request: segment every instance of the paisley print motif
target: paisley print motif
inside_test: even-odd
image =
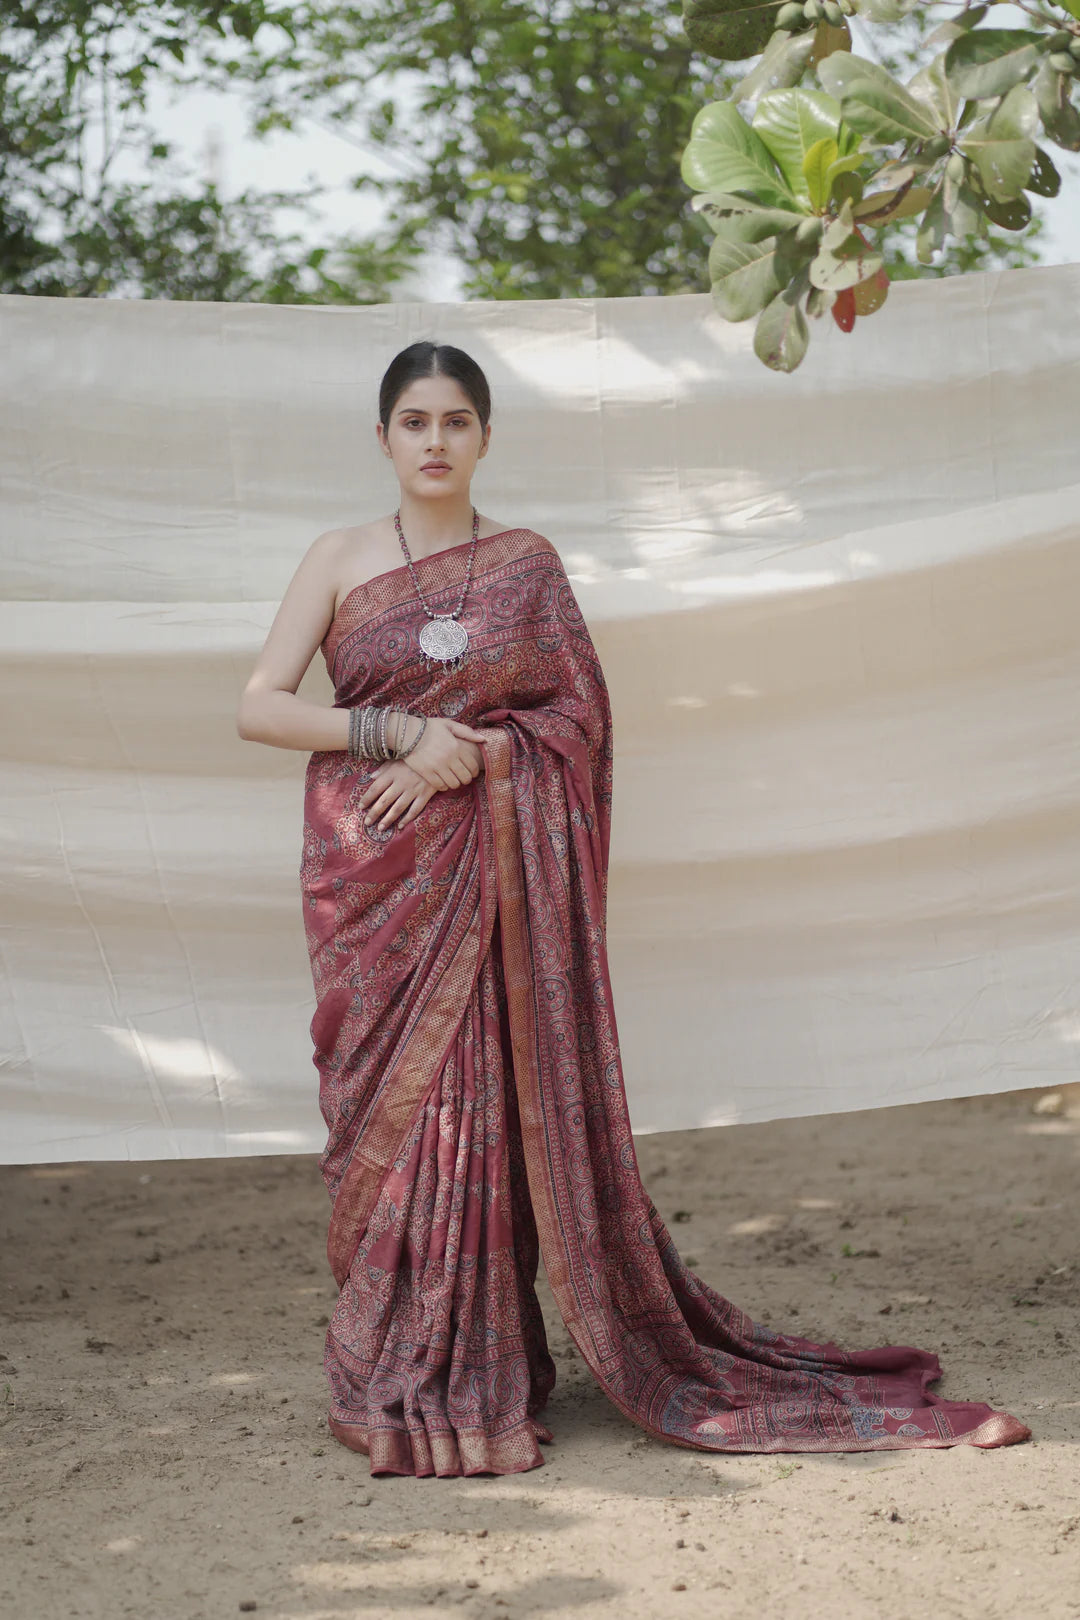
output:
[[[416,641],[425,616],[404,566],[354,589],[341,604],[322,646],[338,706],[383,702],[490,730],[483,774],[465,787],[436,794],[409,828],[365,829],[357,802],[379,766],[331,750],[312,753],[306,770],[300,890],[316,1003],[311,1032],[328,1140],[320,1162],[332,1204],[327,1253],[340,1291],[324,1343],[332,1433],[380,1473],[441,1474],[520,1471],[542,1464],[543,1410],[556,1380],[534,1287],[541,1252],[558,1307],[591,1371],[617,1408],[655,1437],[708,1451],[781,1452],[1004,1445],[1030,1435],[1015,1416],[927,1392],[941,1368],[933,1352],[899,1345],[850,1352],[758,1324],[688,1268],[640,1181],[626,1101],[605,944],[613,753],[609,699],[596,650],[554,546],[527,528],[481,540],[463,620],[470,634],[468,662],[460,672],[424,668]],[[419,560],[416,571],[435,612],[453,607],[467,558],[467,544]]]

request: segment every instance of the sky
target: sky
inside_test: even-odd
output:
[[[293,133],[279,131],[259,140],[248,134],[245,94],[239,89],[221,95],[190,89],[173,101],[161,90],[151,103],[151,116],[160,132],[193,167],[217,180],[219,189],[228,196],[251,186],[258,189],[300,189],[316,180],[330,188],[319,209],[332,234],[349,231],[364,235],[376,228],[385,208],[380,198],[351,190],[350,179],[361,171],[380,176],[393,172],[379,148],[359,149],[345,134],[311,121]],[[1042,263],[1080,262],[1080,154],[1068,154],[1055,147],[1050,150],[1064,182],[1057,199],[1038,199],[1047,222],[1041,246]],[[433,252],[411,278],[398,287],[395,297],[433,301],[456,301],[462,297],[459,268],[453,259]],[[994,27],[1024,26],[1024,14],[1014,6],[999,6]],[[315,242],[324,238],[316,222],[285,214],[281,217]],[[139,166],[132,157],[116,175],[139,176]]]

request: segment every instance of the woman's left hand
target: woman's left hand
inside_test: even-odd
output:
[[[366,826],[377,822],[381,830],[396,821],[403,827],[416,818],[437,790],[427,782],[402,759],[385,764],[371,780],[360,801]]]

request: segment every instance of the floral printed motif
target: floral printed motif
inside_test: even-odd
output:
[[[926,1392],[941,1370],[931,1351],[893,1346],[851,1352],[759,1324],[688,1268],[640,1181],[626,1103],[606,948],[606,903],[613,757],[609,700],[597,653],[554,547],[527,528],[481,540],[465,615],[471,643],[463,671],[426,670],[416,646],[424,614],[405,568],[381,575],[346,596],[322,646],[340,706],[374,701],[491,728],[483,775],[464,788],[436,794],[411,826],[374,837],[358,813],[358,799],[378,766],[333,750],[313,753],[307,767],[300,886],[317,1005],[311,1028],[328,1140],[320,1165],[333,1203],[327,1251],[341,1291],[325,1339],[331,1430],[343,1443],[369,1455],[373,1473],[514,1472],[541,1464],[539,1419],[556,1377],[533,1285],[541,1251],[556,1301],[585,1360],[614,1404],[653,1435],[699,1449],[753,1452],[856,1450],[1012,1443],[1030,1433],[1014,1416]],[[416,564],[433,609],[454,604],[467,551],[456,546]]]

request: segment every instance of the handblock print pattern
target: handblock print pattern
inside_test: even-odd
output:
[[[527,528],[483,539],[464,615],[470,650],[462,668],[427,668],[418,640],[426,618],[405,567],[377,577],[345,598],[322,646],[339,704],[388,703],[490,729],[483,774],[467,787],[436,795],[411,827],[381,834],[364,826],[357,803],[376,766],[334,751],[313,753],[306,772],[301,894],[316,1000],[311,1030],[328,1142],[320,1164],[332,1202],[327,1252],[341,1291],[325,1338],[332,1432],[369,1458],[372,1472],[439,1474],[518,1471],[542,1464],[540,1418],[556,1377],[533,1285],[541,1252],[555,1298],[577,1346],[611,1401],[649,1433],[687,1447],[746,1452],[871,1450],[1013,1443],[1031,1433],[1015,1416],[927,1391],[942,1370],[933,1352],[899,1345],[852,1352],[768,1329],[688,1269],[641,1183],[628,1116],[605,942],[612,771],[611,707],[598,657],[555,548]],[[465,545],[420,561],[422,585],[436,612],[453,605],[467,556]]]

